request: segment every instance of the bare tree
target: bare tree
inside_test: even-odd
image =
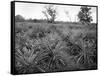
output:
[[[42,12],[46,18],[48,22],[52,23],[56,21],[55,20],[57,16],[57,12],[56,7],[55,9],[53,5],[49,5],[44,7],[46,9],[43,11]]]

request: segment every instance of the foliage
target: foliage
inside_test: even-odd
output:
[[[63,71],[68,70],[80,70],[81,68],[84,69],[92,69],[98,67],[96,66],[97,64],[97,43],[96,34],[92,33],[94,32],[84,31],[86,32],[76,34],[73,38],[75,39],[70,38],[73,36],[72,32],[67,33],[69,34],[64,34],[61,30],[61,28],[57,28],[59,27],[55,25],[51,25],[46,27],[43,25],[39,25],[33,26],[32,24],[32,28],[28,28],[26,32],[25,30],[27,29],[20,27],[16,27],[15,40],[15,57],[16,65],[15,63],[16,73],[20,74],[31,73],[51,72]],[[32,30],[31,31],[31,32],[28,31]],[[30,27],[29,25],[28,27]]]
[[[41,12],[45,15],[45,16],[48,22],[53,23],[54,23],[55,20],[57,15],[57,12],[53,5],[49,5],[47,6],[46,6],[44,11]]]
[[[91,8],[86,6],[81,6],[80,11],[78,14],[79,21],[83,24],[87,24],[91,23],[92,19],[93,21],[91,14],[91,10],[90,12]]]
[[[20,15],[16,15],[15,18],[16,23],[17,22],[21,22],[25,21],[24,17],[23,17]]]
[[[84,67],[90,68],[92,68],[90,67],[95,68],[94,65],[96,65],[97,62],[96,57],[97,56],[96,51],[96,36],[90,33],[86,33],[88,34],[82,34],[79,36],[77,38],[75,42],[78,44],[82,51],[76,56],[75,55],[76,61],[76,63],[83,64]]]

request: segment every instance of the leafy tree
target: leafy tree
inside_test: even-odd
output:
[[[18,22],[20,22],[25,21],[24,17],[20,15],[16,15],[15,17],[15,21]]]
[[[91,23],[92,19],[93,21],[91,14],[91,10],[90,12],[91,8],[86,6],[81,6],[80,11],[78,14],[79,21],[83,24],[87,24]]]
[[[55,21],[57,14],[56,7],[55,9],[53,5],[47,5],[49,6],[45,6],[45,10],[41,12],[45,15],[45,16],[48,22],[53,23]]]

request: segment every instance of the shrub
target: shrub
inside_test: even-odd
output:
[[[96,64],[96,63],[93,58],[97,59],[96,58],[96,53],[95,55],[96,49],[95,50],[96,46],[93,45],[96,45],[96,40],[95,36],[89,33],[87,33],[83,35],[82,33],[82,36],[79,36],[81,37],[77,39],[78,41],[78,45],[81,47],[82,51],[76,56],[77,62],[78,63],[83,65],[84,67],[89,68],[91,68],[88,66],[91,66],[95,64]],[[94,68],[94,67],[93,66],[93,68]]]
[[[21,22],[25,21],[24,17],[23,17],[20,15],[16,15],[15,18],[16,23],[17,22]]]

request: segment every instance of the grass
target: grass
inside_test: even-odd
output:
[[[16,31],[15,48],[15,53],[16,63],[15,65],[16,71],[18,74],[31,73],[36,73],[49,72],[66,71],[73,70],[96,69],[97,67],[97,43],[96,28],[93,28],[89,27],[85,25],[80,25],[76,23],[61,23],[57,24],[40,23],[22,22],[16,22],[16,26],[15,31]],[[91,26],[93,27],[93,25]],[[95,24],[94,26],[96,26]]]

